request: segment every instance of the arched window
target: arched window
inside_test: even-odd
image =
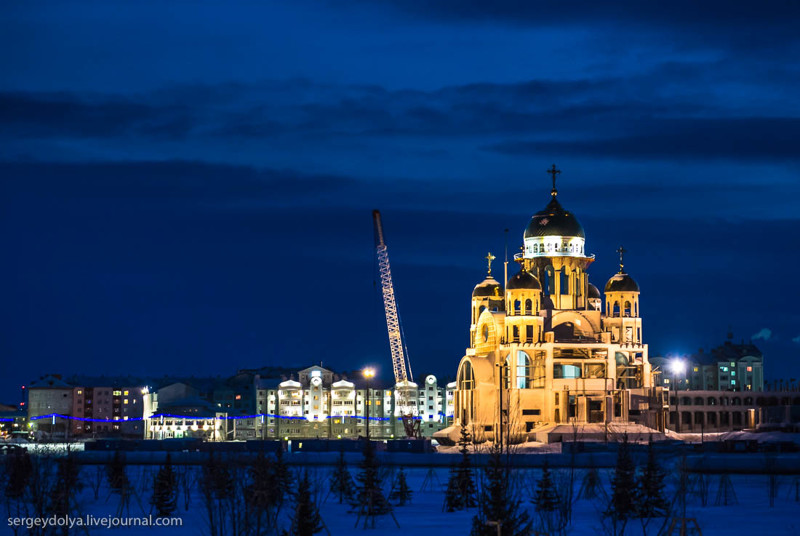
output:
[[[533,308],[533,304],[531,299],[527,299],[525,302],[525,314],[528,315],[532,315]]]
[[[613,305],[613,309],[612,314],[613,317],[619,317],[620,315],[620,311],[619,302],[615,301]]]
[[[531,361],[528,355],[522,351],[518,351],[517,356],[517,389],[526,389],[531,387],[532,372],[531,365]]]
[[[545,268],[544,281],[544,290],[547,295],[553,294],[553,270],[552,266],[548,266]]]
[[[502,376],[503,385],[505,389],[511,389],[511,377],[512,373],[511,362],[511,356],[509,355],[505,361],[505,366],[501,368],[502,372]]]
[[[512,331],[512,342],[519,342],[519,326],[513,326]]]
[[[521,301],[519,300],[515,300],[514,303],[514,314],[519,315],[521,312]]]
[[[534,244],[533,249],[533,253],[537,253],[539,252],[539,248],[538,244]]]
[[[630,317],[631,315],[631,305],[630,301],[625,301],[624,303],[623,316],[626,317]]]
[[[570,285],[569,279],[569,275],[566,270],[567,269],[562,269],[560,273],[560,291],[561,295],[570,293],[569,289]]]
[[[472,390],[474,387],[474,381],[473,370],[470,362],[468,361],[463,364],[458,380],[459,390]]]

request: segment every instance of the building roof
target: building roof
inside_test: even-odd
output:
[[[491,275],[488,275],[482,282],[475,286],[472,295],[474,297],[502,297],[503,290],[498,281],[494,279]]]
[[[640,292],[640,288],[634,279],[628,274],[620,272],[611,277],[608,281],[605,287],[605,292]]]
[[[574,214],[564,209],[554,195],[548,205],[542,210],[534,215],[531,220],[524,233],[524,238],[550,236],[561,236],[585,238],[585,233],[583,228]]]
[[[523,289],[536,290],[541,290],[541,286],[537,278],[532,274],[523,268],[523,269],[508,280],[506,287],[509,290]]]
[[[63,380],[60,375],[49,374],[41,377],[28,385],[28,389],[45,389],[49,388],[58,389],[71,389],[73,386]]]

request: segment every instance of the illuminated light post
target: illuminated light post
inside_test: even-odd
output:
[[[686,368],[686,363],[680,359],[673,359],[670,364],[670,368],[672,372],[672,379],[674,387],[676,411],[676,432],[680,434],[680,416],[679,409],[678,386],[677,377],[685,372]]]
[[[362,369],[362,373],[366,381],[367,389],[367,404],[366,427],[366,437],[368,442],[370,439],[370,420],[372,412],[371,409],[371,405],[372,399],[370,391],[371,381],[375,374],[375,369],[370,367]]]

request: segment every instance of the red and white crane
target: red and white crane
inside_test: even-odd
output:
[[[385,242],[380,212],[374,209],[373,216],[376,248],[385,314],[389,340],[399,409],[402,417],[406,433],[410,437],[418,436],[419,421],[416,417],[416,405],[415,394],[416,390],[399,319],[392,279],[387,246]]]

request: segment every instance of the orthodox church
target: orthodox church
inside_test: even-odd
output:
[[[532,217],[524,232],[522,251],[513,257],[519,269],[502,285],[492,276],[491,261],[495,258],[489,253],[488,276],[473,289],[471,305],[470,345],[458,366],[454,406],[454,425],[467,424],[478,440],[492,440],[499,437],[511,442],[528,440],[557,441],[578,423],[583,429],[608,434],[609,426],[639,425],[639,430],[663,431],[667,405],[664,388],[656,387],[646,345],[643,341],[639,284],[624,270],[622,247],[619,251],[619,271],[607,280],[603,294],[589,279],[588,270],[595,257],[586,253],[586,235],[576,216],[560,204],[555,177],[560,171],[553,166],[548,172],[552,174],[553,186],[549,203]]]

